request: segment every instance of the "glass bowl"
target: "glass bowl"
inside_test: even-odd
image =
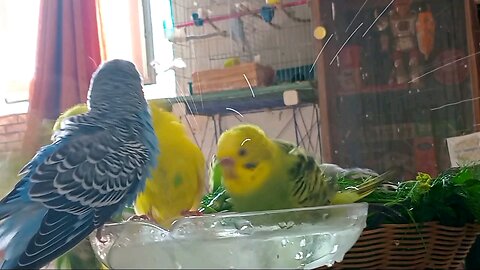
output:
[[[94,233],[90,236],[90,241],[97,256],[104,264],[113,269],[184,268],[218,268],[222,269],[247,268],[263,269],[268,268],[299,268],[312,269],[342,261],[345,254],[355,243],[366,225],[368,203],[351,204],[243,213],[224,213],[182,218],[174,222],[171,229],[167,231],[152,223],[140,221],[127,221],[122,223],[106,224],[103,232],[105,243],[98,242]]]

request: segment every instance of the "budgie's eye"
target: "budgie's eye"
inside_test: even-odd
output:
[[[254,169],[258,166],[257,165],[256,163],[248,163],[244,164],[244,167],[248,169]]]
[[[238,155],[241,156],[245,156],[246,154],[246,150],[244,148],[240,148],[239,152],[238,150]]]

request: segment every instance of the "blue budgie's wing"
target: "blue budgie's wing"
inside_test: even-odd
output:
[[[106,130],[99,128],[85,127],[83,131],[77,129],[76,135],[59,141],[43,149],[43,155],[38,155],[23,169],[24,177],[14,190],[0,204],[0,218],[3,225],[8,225],[0,234],[0,238],[15,231],[17,241],[12,240],[7,246],[2,268],[39,268],[70,249],[104,223],[129,200],[133,200],[140,183],[146,176],[150,154],[144,145],[134,140],[121,140]],[[44,217],[39,220],[33,220],[30,224],[13,222],[20,215],[26,215],[18,209],[18,214],[11,211],[3,211],[2,208],[15,209],[14,205],[35,205],[33,216]]]
[[[146,172],[146,164],[149,159],[149,152],[143,144],[134,140],[126,141],[117,139],[106,131],[101,131],[93,134],[78,136],[69,143],[62,146],[37,167],[30,178],[32,184],[29,193],[32,200],[40,202],[49,208],[76,214],[82,214],[92,208],[100,208],[110,206],[124,200],[127,193],[134,191],[129,188],[137,184]]]

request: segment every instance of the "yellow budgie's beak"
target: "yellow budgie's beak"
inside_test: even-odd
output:
[[[219,163],[222,168],[223,171],[226,176],[231,179],[234,179],[238,177],[235,171],[235,161],[233,158],[229,157],[224,157],[219,160]]]
[[[225,157],[225,158],[220,159],[219,163],[224,167],[230,167],[235,165],[235,162],[233,158],[229,157]]]

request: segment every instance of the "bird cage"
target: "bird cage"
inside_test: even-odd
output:
[[[171,101],[182,104],[184,111],[177,111],[183,121],[190,129],[194,138],[208,158],[213,154],[218,137],[227,128],[240,122],[257,123],[273,138],[279,138],[295,142],[320,159],[321,155],[319,113],[317,104],[314,61],[317,55],[314,48],[313,28],[311,22],[311,12],[308,0],[285,0],[281,1],[251,0],[246,1],[232,0],[207,0],[203,1],[181,0],[173,0],[172,5],[174,23],[172,28],[165,27],[165,31],[169,39],[173,44],[174,57],[180,65],[174,68],[177,84],[177,97]],[[292,101],[285,101],[291,97]]]
[[[294,1],[283,1],[281,5],[268,5],[265,0],[251,0],[247,1],[231,0],[211,0],[203,1],[177,0],[172,2],[174,19],[174,29],[167,30],[171,40],[174,44],[174,56],[181,59],[186,63],[185,68],[177,70],[176,75],[179,86],[179,95],[183,95],[187,92],[199,93],[211,90],[200,85],[195,85],[193,75],[203,71],[213,70],[213,74],[219,75],[217,71],[221,69],[231,73],[225,76],[236,76],[239,80],[232,80],[228,86],[239,88],[248,85],[244,73],[240,67],[237,75],[233,69],[229,70],[223,68],[242,63],[248,71],[260,65],[260,73],[267,73],[273,70],[273,76],[265,75],[266,78],[257,78],[259,85],[267,85],[285,82],[312,80],[315,73],[312,66],[316,56],[313,49],[312,26],[310,22],[311,11],[306,0]],[[205,77],[206,81],[211,77]]]

